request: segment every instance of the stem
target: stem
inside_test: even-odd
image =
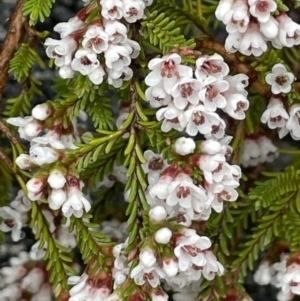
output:
[[[0,102],[1,102],[4,90],[8,79],[8,75],[9,65],[10,61],[14,55],[24,35],[23,25],[27,19],[23,16],[22,8],[26,0],[18,0],[15,7],[13,12],[10,18],[11,22],[8,31],[8,33],[3,44],[2,50],[0,54],[0,71],[1,69],[0,78]]]

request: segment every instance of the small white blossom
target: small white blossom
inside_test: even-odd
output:
[[[192,138],[188,138],[182,137],[177,139],[174,145],[174,149],[176,153],[182,156],[188,155],[193,153],[196,147],[196,145],[193,139]]]
[[[92,51],[95,53],[99,54],[107,50],[108,48],[109,37],[107,33],[104,30],[102,26],[92,25],[94,26],[89,27],[84,36],[82,42],[82,46],[87,49]]]
[[[13,241],[19,241],[21,238],[21,230],[23,226],[24,222],[24,219],[21,214],[17,211],[7,206],[3,207],[0,207],[0,216],[3,220],[1,224],[0,225],[0,230],[4,232],[12,232],[12,237]]]
[[[266,75],[266,81],[271,87],[272,93],[277,94],[283,93],[287,93],[291,91],[291,84],[293,83],[294,79],[295,78],[293,73],[287,71],[284,65],[280,64],[273,65],[272,72]]]
[[[162,244],[167,244],[169,243],[172,236],[172,231],[168,228],[165,227],[160,229],[154,234],[154,238],[157,243]]]
[[[268,21],[271,15],[271,12],[275,12],[277,8],[277,5],[275,1],[271,0],[248,0],[248,3],[250,7],[250,12],[252,16],[256,17],[258,21],[263,23]]]

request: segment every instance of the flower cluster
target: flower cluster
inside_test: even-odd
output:
[[[69,218],[72,214],[78,217],[82,216],[84,211],[88,212],[91,207],[90,203],[84,196],[82,192],[83,182],[78,180],[75,176],[62,165],[61,160],[64,158],[66,149],[73,149],[77,148],[73,142],[80,140],[77,132],[75,123],[70,122],[69,126],[66,130],[60,121],[56,120],[52,115],[53,109],[50,104],[44,104],[35,106],[32,111],[32,116],[9,118],[7,122],[20,128],[18,130],[21,138],[30,141],[30,147],[29,154],[21,154],[16,160],[17,165],[22,169],[33,170],[45,164],[51,164],[52,168],[38,172],[27,182],[28,196],[31,201],[36,201],[44,198],[48,198],[49,207],[53,210],[57,210],[61,208],[64,215]]]
[[[277,296],[277,301],[287,301],[292,300],[295,295],[300,295],[300,272],[299,255],[298,253],[291,255],[287,253],[280,253],[280,261],[272,264],[271,262],[267,261],[262,262],[254,275],[254,279],[258,284],[263,285],[271,284],[276,287],[281,289]]]
[[[97,18],[88,23],[84,22],[94,9],[99,9],[94,7],[95,3],[91,3],[80,11],[76,17],[72,18],[67,22],[57,24],[53,29],[61,35],[61,40],[57,40],[50,38],[46,39],[45,44],[47,47],[46,52],[49,57],[54,59],[55,63],[59,68],[59,73],[62,78],[72,78],[76,71],[89,78],[91,82],[97,85],[102,84],[105,74],[109,84],[117,88],[122,87],[123,81],[129,80],[134,73],[130,67],[131,59],[136,59],[140,51],[140,45],[127,37],[128,29],[121,21],[123,17],[127,23],[133,23],[142,18],[143,18],[146,5],[150,5],[152,1],[135,0],[127,1],[119,0],[115,1],[107,0],[100,0],[102,19]],[[105,66],[101,65],[100,61],[105,61]]]
[[[281,98],[280,97],[272,96],[270,100],[267,108],[261,117],[261,122],[266,123],[270,129],[278,129],[278,134],[281,139],[289,133],[294,140],[300,140],[300,104],[295,104],[288,108],[288,113],[285,107]]]
[[[212,138],[221,139],[225,133],[225,122],[215,110],[221,109],[231,117],[238,120],[244,119],[246,115],[244,111],[248,109],[249,105],[245,88],[248,84],[248,76],[241,74],[233,76],[229,76],[229,68],[220,55],[216,54],[211,56],[203,55],[197,59],[194,67],[195,71],[190,67],[181,64],[181,55],[173,53],[160,58],[155,58],[150,61],[148,66],[151,71],[145,79],[145,83],[149,86],[145,93],[148,100],[151,106],[159,109],[156,114],[157,120],[163,120],[161,130],[166,133],[172,129],[179,131],[184,131],[191,136],[195,136],[199,133],[205,135],[206,138]]]
[[[244,168],[245,167],[256,166],[260,163],[272,162],[277,155],[278,155],[277,150],[277,148],[268,137],[264,136],[260,136],[260,137],[253,139],[247,138],[244,140],[242,156],[241,162]]]
[[[26,300],[35,301],[49,301],[53,300],[53,295],[51,285],[47,279],[46,265],[40,262],[37,267],[36,262],[32,261],[28,253],[24,251],[19,253],[18,257],[12,257],[9,262],[10,266],[5,266],[0,269],[0,299],[3,300],[16,301],[23,300],[23,298],[26,294]]]
[[[234,52],[238,51],[245,55],[250,55],[259,56],[267,50],[267,42],[270,41],[275,48],[290,47],[300,44],[300,26],[291,19],[285,12],[281,12],[275,15],[275,13],[278,9],[276,2],[273,0],[221,0],[215,12],[216,18],[221,21],[226,25],[226,29],[229,34],[226,40],[225,45],[226,50],[230,52]]]

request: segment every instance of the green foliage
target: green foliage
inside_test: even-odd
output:
[[[60,94],[58,99],[53,103],[56,110],[55,116],[64,115],[64,121],[67,126],[68,121],[79,115],[80,110],[85,110],[89,115],[91,117],[95,127],[101,129],[113,129],[113,116],[111,106],[111,98],[107,96],[108,86],[105,84],[99,85],[95,85],[86,77],[78,73],[71,81],[62,81],[57,83],[58,88],[63,83],[67,84],[67,89]],[[64,112],[68,109],[68,117]]]
[[[13,73],[15,79],[19,82],[24,82],[26,78],[27,78],[34,63],[36,58],[37,54],[36,50],[33,48],[27,43],[23,43],[16,53],[15,54],[13,58],[10,62],[10,67],[8,72]]]
[[[27,0],[24,5],[23,8],[23,12],[25,16],[29,16],[29,25],[32,26],[36,25],[37,21],[44,22],[45,18],[49,16],[51,12],[51,9],[54,2],[55,4],[55,0]]]
[[[50,271],[50,275],[49,280],[55,290],[60,284],[63,291],[68,291],[67,279],[69,275],[74,275],[78,272],[70,265],[74,261],[70,257],[66,255],[68,249],[60,244],[53,238],[52,234],[49,229],[49,225],[40,207],[36,202],[32,202],[32,206],[31,219],[30,227],[35,229],[35,238],[40,240],[39,248],[42,249],[43,247],[46,249],[46,253],[44,259],[47,263],[46,269]]]
[[[7,104],[3,113],[3,115],[7,117],[24,116],[28,115],[31,109],[31,105],[33,98],[37,95],[42,95],[42,91],[38,88],[42,83],[38,80],[33,77],[29,77],[27,81],[24,84],[23,90],[22,91],[20,95],[14,98],[11,98],[7,100]]]
[[[76,240],[78,244],[83,261],[87,264],[88,262],[90,265],[88,270],[92,273],[99,269],[104,268],[105,262],[107,259],[107,253],[105,258],[101,251],[101,250],[106,244],[110,243],[110,239],[103,235],[98,231],[99,225],[91,223],[87,220],[92,216],[86,215],[81,218],[71,217],[70,232],[76,230]]]
[[[249,198],[255,201],[256,207],[258,208],[260,207],[267,208],[272,205],[275,201],[289,193],[298,191],[300,188],[300,171],[292,167],[288,167],[285,171],[280,173],[273,179],[261,182],[256,182],[256,187],[249,192]]]
[[[157,11],[155,11],[150,14],[147,14],[147,20],[143,21],[142,25],[144,29],[144,39],[149,40],[152,45],[159,47],[163,54],[167,53],[172,49],[176,47],[188,48],[192,49],[195,47],[195,43],[193,39],[187,40],[185,39],[184,35],[181,34],[181,30],[175,21],[170,19],[165,13],[160,13]]]

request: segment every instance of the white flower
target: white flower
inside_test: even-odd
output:
[[[49,58],[54,58],[55,60],[55,65],[59,67],[61,67],[65,65],[70,65],[72,60],[72,56],[73,52],[77,49],[77,44],[75,40],[70,37],[67,37],[61,40],[56,40],[51,38],[47,38],[44,44],[45,46],[49,46],[46,49],[46,53]]]
[[[216,274],[220,276],[224,274],[224,268],[220,262],[218,262],[216,257],[213,253],[212,251],[208,250],[204,252],[207,263],[206,264],[203,268],[202,272],[201,270],[203,276],[208,280],[212,280],[214,279]]]
[[[256,17],[258,21],[264,23],[268,21],[271,15],[271,12],[275,12],[277,8],[277,5],[275,1],[271,0],[248,0],[248,3],[250,7],[250,12],[252,16]]]
[[[102,8],[101,13],[104,18],[107,19],[111,20],[120,19],[123,17],[123,2],[120,0],[101,0],[100,3]]]
[[[38,293],[34,294],[30,300],[31,301],[52,301],[52,292],[51,285],[47,283],[44,283]]]
[[[271,162],[273,161],[276,156],[278,156],[277,149],[277,148],[272,142],[272,140],[265,136],[261,136],[258,140],[258,144],[260,149],[260,155],[259,159],[260,163]]]
[[[66,179],[64,175],[58,170],[52,170],[47,180],[47,181],[51,188],[55,189],[59,189],[63,188],[67,180]]]
[[[224,18],[227,13],[231,11],[232,6],[234,2],[233,0],[220,0],[218,4],[217,8],[215,12],[215,15],[218,20],[223,21]]]
[[[173,103],[170,103],[168,106],[160,109],[156,112],[156,117],[158,121],[164,120],[161,126],[161,130],[164,132],[168,132],[172,129],[174,129],[180,132],[184,129],[185,125],[182,124],[183,118],[183,111],[175,107]]]
[[[217,80],[213,77],[209,77],[204,80],[204,87],[199,93],[199,97],[203,104],[206,109],[213,112],[218,108],[224,108],[226,105],[226,101],[225,97],[220,93],[222,93],[228,90],[229,86],[228,82],[224,80]]]
[[[115,45],[111,44],[108,49],[104,54],[105,58],[105,63],[108,68],[117,71],[123,71],[124,67],[126,67],[130,65],[131,61],[129,49],[124,46],[120,45]]]
[[[23,118],[21,117],[17,117],[7,118],[6,122],[15,126],[19,127],[18,131],[20,135],[21,138],[29,141],[31,140],[39,134],[43,129],[43,127],[41,123],[36,120],[31,116],[27,116]]]
[[[34,268],[22,279],[21,284],[22,289],[26,290],[31,293],[37,293],[40,289],[44,280],[45,276],[45,275],[42,269],[38,268]]]
[[[176,153],[182,156],[188,155],[193,153],[196,147],[196,145],[193,139],[192,138],[188,138],[182,137],[177,139],[174,145],[174,149]]]
[[[127,39],[127,29],[125,25],[120,22],[116,21],[112,21],[104,20],[105,28],[105,32],[109,35],[109,39],[113,44],[124,43]]]
[[[250,16],[248,6],[246,1],[240,0],[236,0],[238,1],[235,1],[230,10],[226,14],[223,19],[224,24],[226,24],[226,29],[228,33],[234,33],[237,31],[241,33],[244,33],[247,29],[249,22],[249,18]]]
[[[195,74],[196,78],[203,80],[208,76],[212,76],[217,79],[220,80],[227,76],[229,72],[229,68],[227,64],[224,61],[223,57],[221,55],[214,53],[216,54],[210,55],[212,56],[204,55],[202,56],[196,60],[196,69]]]
[[[19,190],[17,195],[15,199],[11,202],[10,206],[19,212],[28,212],[31,208],[32,207],[31,202],[27,197],[24,192],[23,190]]]
[[[196,186],[193,182],[190,176],[182,172],[180,172],[172,182],[167,186],[168,192],[166,198],[166,204],[172,208],[178,204],[184,211],[190,219],[194,219],[195,214],[200,213],[204,211],[207,199],[206,193],[202,186]]]
[[[242,120],[246,117],[245,112],[249,107],[249,102],[246,97],[242,94],[227,94],[226,97],[227,101],[227,105],[226,106],[223,110],[225,112],[233,118],[238,120]]]
[[[225,41],[225,48],[227,52],[232,53],[233,53],[239,50],[240,48],[241,43],[243,36],[240,32],[235,32],[228,35]]]
[[[259,163],[260,149],[258,144],[256,140],[250,139],[245,139],[244,142],[242,156],[242,165],[245,167],[251,166],[255,166]]]
[[[104,30],[102,26],[92,25],[86,32],[82,41],[82,46],[87,49],[94,52],[95,53],[99,54],[107,50],[108,48],[109,37],[107,33]]]
[[[0,217],[1,217],[3,221],[0,225],[0,230],[4,232],[12,232],[12,237],[13,241],[19,241],[21,238],[21,230],[23,226],[24,220],[21,214],[17,211],[7,206],[3,206],[5,207],[0,207]]]
[[[88,75],[89,78],[92,83],[96,85],[100,85],[103,81],[104,75],[105,77],[105,72],[102,66],[100,65],[90,73]]]
[[[167,244],[169,243],[172,236],[172,231],[168,228],[165,227],[160,229],[154,234],[154,238],[157,243],[162,244]]]
[[[123,15],[125,20],[129,23],[134,23],[138,20],[142,18],[144,15],[145,4],[144,1],[140,0],[125,0],[123,6]]]
[[[272,129],[279,128],[283,128],[286,124],[286,123],[289,118],[289,116],[280,98],[274,97],[275,96],[271,97],[271,98],[267,108],[262,115],[260,119],[262,123],[267,123],[269,128]]]
[[[51,106],[50,107],[47,103],[43,103],[35,106],[32,111],[32,117],[38,120],[40,120],[42,121],[48,118],[52,113],[53,112]]]
[[[254,281],[260,285],[266,285],[270,283],[271,281],[272,276],[274,275],[275,271],[268,261],[264,261],[266,262],[261,263],[258,268],[254,274]]]
[[[291,292],[294,294],[299,295],[300,293],[300,266],[298,263],[294,262],[289,265],[288,265],[283,277],[282,282],[283,280],[282,289],[283,293],[287,293]]]
[[[183,110],[189,103],[195,105],[199,104],[199,98],[198,94],[202,87],[202,81],[195,79],[187,77],[183,77],[177,82],[171,92],[172,97],[173,95],[173,100],[174,104],[178,109]]]
[[[20,299],[22,295],[22,291],[19,285],[17,284],[12,284],[7,286],[2,290],[0,290],[0,299],[6,301],[20,301]]]
[[[279,23],[279,40],[282,45],[286,47],[291,47],[295,45],[299,45],[300,43],[300,25],[296,23],[285,13],[281,12],[276,18],[276,19]]]
[[[42,249],[38,247],[40,246],[41,240],[38,240],[31,248],[30,252],[29,254],[31,259],[37,261],[43,259],[46,253],[48,243],[46,242],[43,247]]]
[[[116,88],[120,88],[123,84],[124,81],[127,81],[131,79],[133,75],[133,73],[132,69],[126,66],[120,71],[118,71],[111,69],[107,68],[108,77],[107,79],[108,83]]]
[[[75,53],[75,57],[72,61],[71,66],[73,70],[78,71],[83,75],[88,75],[93,71],[100,66],[100,63],[97,57],[96,53],[90,51],[85,49],[80,49]]]
[[[270,39],[274,39],[277,38],[278,40],[279,24],[273,16],[270,16],[269,20],[267,22],[261,23],[259,25],[260,30],[266,38]],[[280,47],[275,47],[278,48],[282,48]]]
[[[168,165],[166,159],[165,161],[161,154],[155,154],[152,150],[148,150],[144,152],[144,157],[147,162],[141,165],[144,171],[147,175],[147,177],[149,185],[153,185],[154,184],[159,180],[160,174]]]
[[[149,62],[148,67],[152,71],[146,76],[145,81],[146,85],[150,86],[154,86],[158,84],[163,81],[164,88],[167,93],[170,93],[180,77],[187,77],[192,78],[193,71],[191,67],[180,65],[181,61],[181,56],[175,53],[165,55],[165,56],[161,58],[154,58]]]
[[[73,214],[74,214],[74,216],[80,218],[83,214],[83,210],[85,210],[85,212],[89,212],[90,208],[91,210],[91,205],[89,201],[85,198],[82,192],[77,185],[73,187],[68,187],[67,198],[68,196],[67,201],[64,202],[62,206],[62,211],[64,216],[69,217]]]
[[[163,262],[163,269],[164,271],[168,277],[174,277],[178,272],[178,261],[172,258],[170,259],[165,259]]]
[[[294,81],[295,77],[293,73],[287,71],[284,65],[280,64],[275,64],[272,69],[272,73],[267,74],[266,77],[266,81],[271,87],[272,93],[277,94],[283,93],[287,93],[291,91],[291,85]]]
[[[145,94],[146,98],[149,102],[152,107],[157,108],[167,105],[171,102],[171,95],[165,91],[163,83],[162,81],[157,84],[146,89]]]
[[[139,263],[131,272],[130,277],[134,279],[135,283],[140,286],[142,285],[147,281],[153,288],[157,287],[160,283],[160,277],[164,279],[164,273],[162,269],[155,265],[151,267],[146,267],[141,263]]]
[[[15,161],[19,168],[22,169],[27,170],[25,169],[30,169],[32,165],[32,163],[30,159],[30,156],[27,154],[22,154],[18,156]]]
[[[253,55],[256,57],[260,56],[262,53],[267,51],[267,46],[265,37],[261,34],[258,24],[256,23],[251,22],[247,30],[244,34],[242,38],[239,50],[242,54],[247,55]]]
[[[66,192],[62,189],[52,189],[52,190],[48,198],[49,207],[53,210],[58,210],[66,201],[67,200],[67,196]]]
[[[296,140],[300,140],[300,106],[299,104],[295,104],[290,107],[289,112],[290,116],[287,122],[286,126],[289,131],[290,129],[290,133],[293,139]]]
[[[56,151],[49,147],[46,147],[40,146],[37,144],[36,144],[32,146],[31,147],[29,151],[30,155],[30,160],[35,164],[40,166],[44,164],[50,164],[55,162],[59,159],[59,155]]]
[[[174,254],[178,259],[178,266],[180,271],[187,271],[190,267],[194,265],[198,267],[203,267],[207,262],[203,251],[211,247],[211,243],[208,237],[202,236],[197,235],[195,230],[191,229],[185,229],[181,234],[176,240],[176,246],[174,250]]]
[[[67,37],[68,35],[77,30],[83,27],[84,27],[85,23],[80,19],[76,16],[74,17],[69,19],[68,22],[62,22],[57,24],[53,29],[55,31],[59,33],[62,39]]]
[[[72,69],[71,65],[71,61],[70,64],[62,66],[63,67],[60,67],[59,71],[59,75],[64,79],[70,78],[74,78],[73,77],[75,73],[76,72]]]
[[[139,257],[140,262],[146,267],[148,268],[154,266],[154,265],[157,261],[157,259],[153,250],[146,248],[142,248],[140,252]]]
[[[222,148],[222,146],[220,142],[210,139],[206,140],[201,143],[201,152],[208,155],[214,155],[220,152]]]
[[[197,106],[189,106],[187,110],[183,114],[182,126],[186,126],[186,133],[192,136],[197,136],[198,132],[206,136],[213,136],[217,138],[221,138],[224,136],[226,124],[220,117],[218,113],[210,112],[202,105]]]
[[[154,222],[161,222],[165,220],[167,216],[167,212],[165,208],[162,206],[156,206],[152,208],[151,208],[149,212],[149,216],[151,221]]]

